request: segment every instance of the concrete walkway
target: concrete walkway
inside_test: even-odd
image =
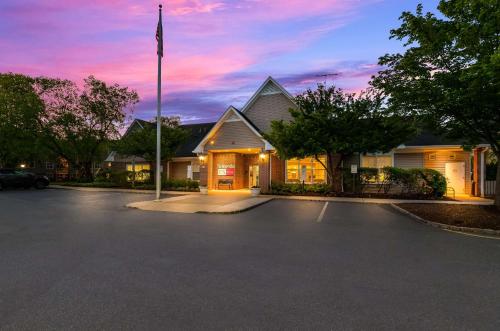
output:
[[[153,200],[130,203],[126,206],[130,208],[135,208],[143,210],[185,213],[235,213],[245,211],[265,203],[273,199],[273,197],[267,196],[253,197],[247,192],[219,192],[206,195],[190,195],[180,196],[163,199],[157,201]]]

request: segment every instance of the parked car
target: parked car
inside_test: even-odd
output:
[[[15,169],[0,169],[0,190],[6,187],[18,187],[29,188],[34,187],[38,189],[43,189],[49,185],[49,180],[47,176],[39,175],[30,172],[14,170]]]

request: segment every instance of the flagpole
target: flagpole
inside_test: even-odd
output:
[[[158,61],[157,96],[157,132],[156,169],[156,200],[160,200],[161,186],[161,66],[162,52],[158,51]],[[162,24],[162,6],[160,3],[159,8],[159,26],[163,25]],[[163,43],[162,42],[163,35],[161,30],[160,38],[162,39],[159,42]]]

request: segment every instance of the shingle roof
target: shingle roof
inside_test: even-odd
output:
[[[205,136],[211,129],[215,124],[215,122],[211,122],[209,123],[201,123],[197,124],[181,125],[180,127],[190,132],[190,134],[185,143],[180,146],[176,153],[175,157],[188,157],[196,155],[192,152]]]

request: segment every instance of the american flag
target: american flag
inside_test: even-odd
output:
[[[163,36],[162,21],[161,10],[162,6],[160,5],[159,19],[156,32],[157,48],[157,54],[162,57],[163,57]]]

